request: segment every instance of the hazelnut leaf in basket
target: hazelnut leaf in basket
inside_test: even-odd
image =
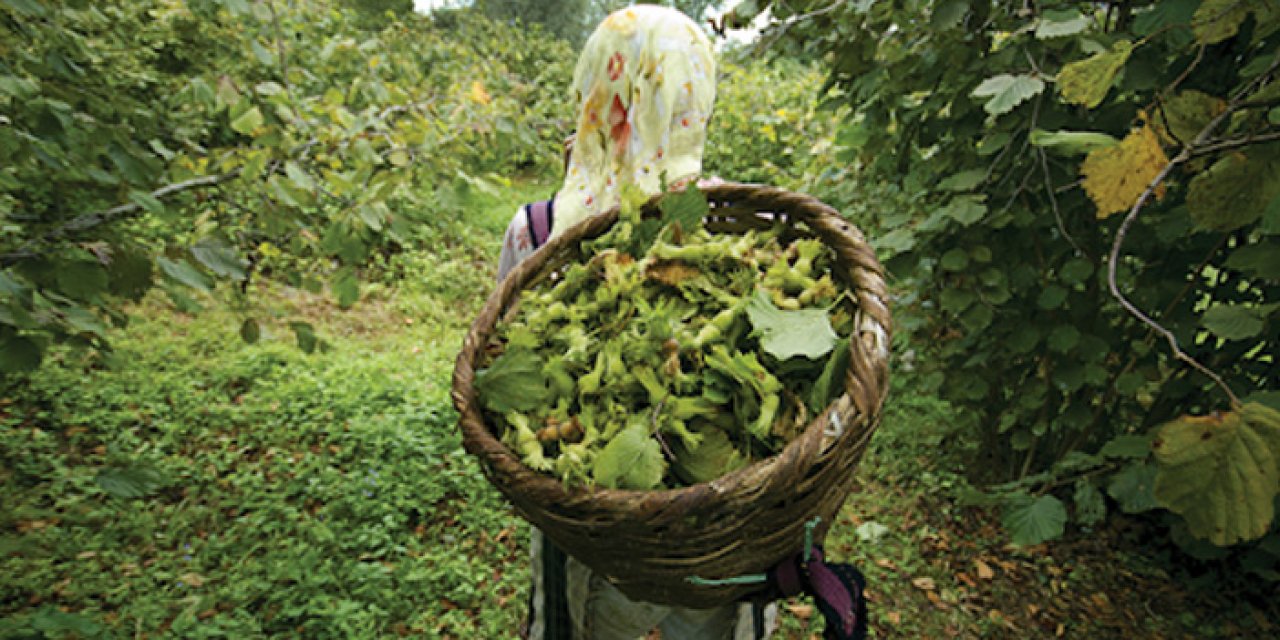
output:
[[[683,231],[690,232],[700,227],[703,219],[709,212],[709,208],[706,197],[695,186],[690,185],[685,190],[671,193],[663,197],[659,204],[663,217],[664,222],[678,222]]]
[[[659,485],[665,470],[665,463],[658,442],[650,436],[646,417],[633,415],[627,426],[604,447],[596,458],[593,477],[597,483],[608,488],[643,490],[653,489]]]
[[[675,457],[673,471],[683,480],[691,484],[710,481],[746,465],[749,461],[733,444],[724,430],[714,426],[708,425],[694,431],[702,437],[700,443],[694,448],[686,447],[682,441],[676,440],[672,446]]]
[[[483,405],[489,410],[500,413],[531,410],[543,404],[549,393],[542,373],[542,363],[534,352],[526,348],[510,348],[505,353],[494,360],[488,368],[477,372],[475,383],[477,393]]]
[[[781,361],[799,355],[816,360],[831,352],[839,339],[832,327],[826,310],[819,308],[792,310],[779,310],[762,288],[757,288],[754,296],[746,309],[755,332],[761,336],[761,346],[763,350]]]

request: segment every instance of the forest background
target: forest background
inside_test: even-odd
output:
[[[484,0],[416,15],[409,0],[0,0],[0,629],[1,637],[508,636],[523,610],[525,529],[461,451],[447,394],[452,354],[491,283],[499,236],[516,205],[555,190],[561,141],[572,127],[568,86],[577,45],[618,2]],[[1162,0],[1158,2],[752,1],[736,3],[673,2],[716,33],[755,24],[763,30],[752,43],[723,45],[720,92],[707,157],[708,173],[808,192],[835,206],[867,232],[888,268],[895,294],[894,388],[884,422],[829,546],[871,576],[875,634],[914,637],[1142,636],[1269,637],[1279,623],[1280,529],[1274,516],[1280,487],[1280,380],[1275,359],[1280,335],[1280,86],[1275,81],[1280,10],[1265,0]],[[783,635],[803,638],[821,630],[808,602],[789,601]]]

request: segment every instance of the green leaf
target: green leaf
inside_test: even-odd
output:
[[[313,327],[311,324],[299,321],[289,322],[290,329],[294,332],[296,341],[300,350],[309,354],[314,352],[319,343]]]
[[[1049,348],[1060,353],[1065,353],[1069,352],[1079,344],[1081,335],[1078,329],[1071,325],[1058,325],[1051,331],[1047,341]]]
[[[1157,472],[1157,466],[1146,462],[1138,462],[1125,467],[1113,476],[1107,490],[1108,494],[1119,503],[1120,509],[1125,513],[1134,514],[1152,510],[1160,506],[1154,495],[1154,489]]]
[[[156,262],[164,273],[171,279],[186,286],[203,291],[209,291],[212,282],[201,272],[185,260],[172,261],[162,256],[156,258]]]
[[[1046,10],[1038,23],[1035,33],[1037,39],[1048,39],[1075,35],[1088,29],[1092,22],[1090,18],[1073,9],[1066,10]]]
[[[256,344],[260,338],[260,328],[256,320],[252,318],[246,318],[242,323],[239,332],[241,339],[247,344]]]
[[[942,214],[953,219],[963,225],[968,226],[982,219],[987,214],[987,207],[982,201],[983,196],[978,195],[954,196],[941,211]]]
[[[1224,263],[1226,267],[1244,272],[1252,276],[1274,281],[1280,280],[1280,243],[1273,240],[1263,240],[1256,243],[1235,249],[1228,257]]]
[[[1280,391],[1261,391],[1252,393],[1244,398],[1243,402],[1247,404],[1253,402],[1265,405],[1280,412]]]
[[[1122,434],[1107,442],[1098,453],[1104,457],[1134,459],[1145,459],[1151,454],[1153,437],[1149,435]]]
[[[1063,287],[1056,285],[1048,285],[1042,289],[1037,299],[1037,305],[1043,309],[1055,309],[1060,307],[1065,302],[1069,292]]]
[[[1256,336],[1263,330],[1264,322],[1256,310],[1243,305],[1215,304],[1206,310],[1201,319],[1201,324],[1218,337],[1229,340],[1240,340]]]
[[[1016,353],[1028,353],[1032,351],[1038,343],[1041,335],[1038,329],[1034,326],[1030,324],[1020,324],[1008,338],[1007,343],[1010,349]]]
[[[942,268],[949,271],[962,271],[969,265],[970,261],[968,252],[962,248],[953,248],[942,255],[939,263]]]
[[[26,99],[37,93],[39,89],[39,85],[35,82],[31,80],[10,75],[0,75],[0,94],[4,94],[21,100]]]
[[[330,286],[337,300],[339,306],[343,309],[349,308],[359,300],[360,294],[359,281],[352,268],[344,268],[336,272]]]
[[[1090,109],[1097,107],[1108,92],[1117,74],[1127,61],[1132,51],[1132,43],[1126,40],[1118,40],[1112,47],[1111,51],[1101,52],[1087,59],[1065,65],[1058,74],[1057,81],[1063,101],[1069,104],[1082,105]]]
[[[255,56],[262,65],[267,66],[274,66],[274,57],[271,52],[267,50],[264,46],[255,39],[250,41],[251,49]]]
[[[137,302],[152,287],[154,275],[154,265],[149,255],[139,247],[125,246],[113,246],[107,270],[110,278],[109,289],[112,294]]]
[[[1260,225],[1260,231],[1265,234],[1270,235],[1280,235],[1280,194],[1271,199],[1264,212]]]
[[[1106,517],[1106,506],[1105,501],[1101,493],[1095,485],[1087,479],[1081,478],[1075,482],[1073,496],[1075,507],[1075,520],[1081,524],[1088,526],[1096,525]]]
[[[287,176],[299,190],[306,191],[313,191],[316,186],[314,179],[294,161],[285,162],[285,172]]]
[[[1032,145],[1042,147],[1061,155],[1070,156],[1085,154],[1095,150],[1115,146],[1119,141],[1110,135],[1098,132],[1076,131],[1068,131],[1062,130],[1051,132],[1039,129],[1035,129],[1030,132],[1029,140]]]
[[[966,310],[977,298],[975,294],[968,290],[951,287],[943,290],[939,296],[939,301],[942,309],[948,312],[958,314]]]
[[[262,114],[258,107],[254,106],[233,120],[230,125],[233,130],[244,135],[252,135],[254,131],[263,125],[264,119]]]
[[[89,638],[102,637],[103,628],[90,618],[78,613],[65,612],[53,606],[46,606],[32,614],[30,623],[32,628],[40,633],[40,637],[65,637],[69,635],[80,638]],[[10,2],[13,0],[4,0]]]
[[[0,0],[5,5],[17,13],[30,17],[42,17],[47,15],[48,9],[41,0]]]
[[[930,26],[934,29],[940,31],[948,30],[957,26],[969,10],[970,0],[945,0],[935,6],[930,17]]]
[[[90,333],[100,336],[105,336],[107,328],[98,315],[87,309],[77,306],[65,306],[60,308],[64,320],[67,326],[77,333]]]
[[[948,191],[969,191],[981,184],[986,179],[988,172],[986,169],[971,169],[955,174],[943,180],[938,184],[937,189]]]
[[[803,356],[816,361],[832,351],[839,338],[832,328],[826,309],[779,310],[773,303],[763,289],[757,287],[754,297],[745,308],[755,333],[761,336],[761,349],[781,361],[797,356]]]
[[[108,274],[101,264],[95,261],[77,260],[57,263],[56,274],[59,291],[73,299],[83,301],[95,301],[108,287]]]
[[[595,482],[605,487],[622,489],[647,490],[657,487],[660,483],[665,470],[665,462],[658,442],[650,436],[645,419],[634,419],[602,449],[596,459],[593,474]]]
[[[1200,4],[1201,0],[1162,0],[1151,4],[1149,9],[1137,15],[1134,21],[1134,33],[1141,36],[1148,36],[1162,29],[1175,25],[1190,25],[1194,14]],[[1188,35],[1178,46],[1190,43],[1191,39]]]
[[[163,216],[165,209],[163,202],[148,192],[139,190],[130,190],[128,196],[130,201],[152,214],[158,216]]]
[[[1199,173],[1190,181],[1186,199],[1190,215],[1200,228],[1218,231],[1231,231],[1248,225],[1259,219],[1273,199],[1280,196],[1280,164],[1272,154],[1249,150],[1225,155],[1208,169]]]
[[[701,437],[701,442],[695,447],[691,449],[685,446],[683,440],[679,438],[673,439],[671,447],[675,458],[672,464],[672,470],[682,481],[692,484],[710,481],[747,465],[748,461],[733,445],[724,430],[713,426],[706,426],[693,431]]]
[[[1204,417],[1184,417],[1161,426],[1153,447],[1160,467],[1155,486],[1155,496],[1162,506],[1183,516],[1192,534],[1222,547],[1258,538],[1267,533],[1274,515],[1274,501],[1280,487],[1280,413],[1261,404],[1248,403],[1237,412],[1220,413]]]
[[[815,382],[810,394],[808,405],[811,412],[816,415],[825,409],[825,407],[844,391],[844,383],[850,360],[849,338],[841,338],[837,343],[822,372]]]
[[[155,469],[144,466],[135,466],[122,468],[109,468],[101,470],[95,477],[95,482],[103,491],[117,498],[126,499],[145,497],[165,485],[164,477]]]
[[[1001,74],[985,80],[972,91],[971,96],[979,98],[989,98],[983,107],[990,115],[1000,115],[1008,112],[1023,102],[1041,93],[1045,86],[1043,80],[1033,75],[1021,75]]]
[[[663,215],[663,221],[667,223],[679,223],[682,229],[687,232],[693,231],[701,227],[703,220],[710,211],[706,197],[692,183],[684,190],[667,194],[659,201],[659,208]]]
[[[1063,265],[1059,272],[1059,274],[1063,282],[1072,285],[1084,283],[1089,276],[1093,273],[1093,263],[1089,260],[1085,258],[1073,258]]]
[[[1251,9],[1252,0],[1204,0],[1193,16],[1192,21],[1192,29],[1199,44],[1209,45],[1217,43],[1235,36]]]
[[[239,281],[244,280],[247,276],[246,272],[247,262],[240,257],[235,249],[216,237],[204,237],[197,241],[190,249],[192,255],[203,265],[217,275]]]
[[[11,374],[31,372],[38,368],[42,360],[42,352],[39,346],[33,341],[23,336],[11,334],[0,340],[0,372]]]
[[[1034,545],[1060,537],[1064,531],[1067,515],[1064,504],[1054,496],[1046,495],[1035,498],[1024,494],[1015,496],[1005,507],[1002,523],[1010,533],[1014,544],[1025,546]]]
[[[1196,90],[1187,90],[1180,92],[1164,102],[1156,112],[1157,118],[1164,123],[1168,131],[1180,144],[1189,145],[1209,123],[1227,107],[1225,101]]]
[[[250,12],[250,8],[247,0],[217,0],[233,15],[243,15]]]
[[[916,241],[916,235],[914,231],[906,227],[895,229],[872,239],[871,243],[875,249],[888,254],[892,256],[909,251],[915,247]]]
[[[545,403],[549,394],[542,372],[542,362],[530,348],[511,348],[494,360],[488,368],[477,371],[475,378],[476,393],[481,403],[490,410],[498,413],[533,410]]]

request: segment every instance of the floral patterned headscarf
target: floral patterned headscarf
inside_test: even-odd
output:
[[[573,87],[579,108],[576,135],[563,186],[556,196],[553,236],[584,219],[619,204],[623,186],[631,183],[648,195],[658,194],[664,181],[669,184],[697,176],[701,170],[707,123],[715,101],[716,64],[709,40],[692,20],[676,10],[652,5],[641,5],[619,10],[606,18],[587,41],[576,68]]]

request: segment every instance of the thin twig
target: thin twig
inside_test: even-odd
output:
[[[828,6],[797,16],[792,16],[781,22],[769,25],[770,37],[768,41],[763,41],[755,47],[757,52],[762,52],[772,47],[786,32],[791,27],[804,21],[830,13],[845,4],[847,0],[836,0]]]
[[[35,251],[35,244],[57,240],[70,233],[84,230],[139,211],[144,207],[136,202],[129,202],[106,210],[82,214],[42,235],[38,240],[34,240],[15,251],[0,255],[0,266],[9,266],[23,260],[30,259],[38,255]],[[241,174],[241,169],[237,168],[224,174],[194,178],[162,187],[153,191],[149,194],[158,200],[187,190],[214,186],[236,178]]]
[[[289,78],[289,68],[287,52],[284,46],[281,27],[274,0],[267,3],[268,8],[270,12],[279,65],[281,66],[282,79],[286,88],[290,88],[291,84]]]
[[[1128,312],[1153,329],[1165,338],[1176,359],[1183,361],[1211,379],[1222,389],[1229,398],[1233,406],[1240,405],[1239,399],[1221,377],[1181,350],[1175,335],[1170,331],[1149,317],[1129,301],[1119,289],[1116,278],[1116,271],[1121,248],[1129,230],[1142,208],[1154,193],[1157,188],[1175,167],[1190,158],[1192,147],[1188,146],[1165,166],[1139,197],[1122,223],[1113,242],[1108,265],[1108,284],[1112,294]],[[1201,135],[1206,133],[1217,124],[1215,120]]]
[[[1199,156],[1258,143],[1280,140],[1280,132],[1275,131],[1265,133],[1256,135],[1250,135],[1240,138],[1219,141],[1211,143],[1196,146],[1192,152],[1192,156]]]
[[[1058,229],[1063,236],[1079,254],[1092,260],[1091,256],[1078,244],[1067,230],[1056,199],[1054,186],[1052,182],[1046,155],[1043,148],[1037,147],[1037,152],[1043,172],[1048,196]]]

